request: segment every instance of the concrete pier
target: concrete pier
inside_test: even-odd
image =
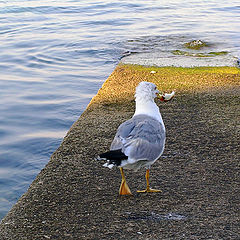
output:
[[[25,193],[0,223],[0,240],[81,239],[240,239],[239,224],[240,220],[239,211],[239,165],[240,153],[239,149],[240,135],[240,70],[235,67],[208,67],[188,68],[166,67],[146,67],[135,65],[126,65],[120,64],[106,81],[80,118],[70,129],[60,146],[51,157],[48,164],[39,174]],[[102,167],[102,163],[94,160],[99,153],[108,150],[118,125],[132,116],[135,107],[134,96],[135,87],[141,81],[150,81],[156,83],[159,89],[163,91],[176,91],[176,96],[171,102],[163,103],[157,100],[167,131],[167,137],[166,148],[163,155],[151,168],[150,179],[152,188],[161,188],[163,193],[141,194],[135,190],[145,188],[145,169],[136,172],[126,171],[126,177],[134,197],[118,197],[118,191],[121,180],[119,169],[109,169]]]

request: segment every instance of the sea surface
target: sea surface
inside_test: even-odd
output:
[[[211,43],[215,51],[225,51],[236,57],[240,57],[240,0],[209,0],[205,1],[195,0],[164,0],[160,1],[144,0],[119,1],[111,0],[40,0],[0,0],[0,220],[8,212],[18,199],[27,189],[36,176],[47,163],[52,153],[57,149],[66,133],[71,126],[79,117],[89,102],[122,58],[134,54],[146,52],[146,53],[177,50],[185,42],[198,39]]]

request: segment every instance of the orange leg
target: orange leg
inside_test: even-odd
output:
[[[149,181],[149,174],[150,170],[148,168],[146,171],[146,177],[145,175],[146,179],[147,186],[145,190],[144,190],[136,191],[140,193],[151,192],[163,192],[161,190],[153,189],[150,188]]]
[[[123,169],[124,168],[120,167],[121,177],[122,175],[122,180],[121,185],[119,191],[119,195],[132,195],[132,194],[126,182],[126,179],[124,174]]]

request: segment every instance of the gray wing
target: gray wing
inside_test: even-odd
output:
[[[122,152],[127,156],[128,156],[130,161],[147,160],[153,161],[159,157],[163,151],[165,142],[165,129],[163,125],[158,121],[148,116],[144,115],[138,115],[120,125],[113,141],[111,145],[111,150],[122,149]]]

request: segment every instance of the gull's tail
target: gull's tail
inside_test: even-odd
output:
[[[97,160],[103,160],[108,161],[102,166],[106,167],[111,168],[114,166],[120,166],[122,161],[128,159],[128,157],[123,153],[122,153],[121,149],[117,149],[119,150],[111,150],[107,152],[100,154],[97,158]]]

